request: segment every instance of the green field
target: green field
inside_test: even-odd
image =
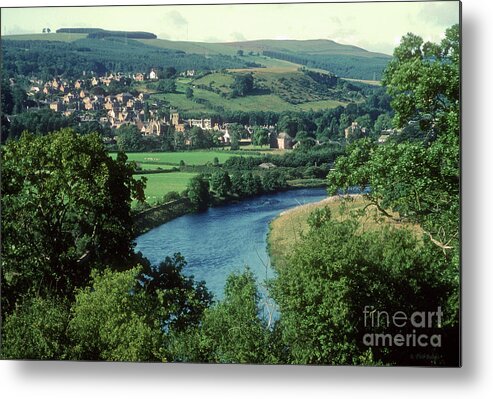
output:
[[[160,163],[165,163],[173,165],[179,165],[182,159],[187,165],[204,165],[208,163],[212,163],[215,157],[217,157],[220,163],[224,163],[228,159],[234,156],[239,156],[236,154],[232,154],[226,151],[219,150],[215,151],[200,151],[178,152],[161,152],[127,153],[128,161],[135,161],[143,164],[151,164],[156,167]],[[114,158],[116,158],[116,153],[109,154]]]
[[[158,170],[160,169],[165,170],[169,170],[177,166],[170,165],[156,164],[138,163],[138,164],[142,170]]]
[[[185,190],[190,179],[196,175],[195,173],[175,172],[170,173],[144,174],[137,174],[133,176],[136,178],[145,177],[147,181],[145,192],[146,200],[150,205],[161,199],[167,193],[173,191],[180,193]]]

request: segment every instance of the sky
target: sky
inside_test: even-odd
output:
[[[146,31],[156,34],[160,39],[211,42],[225,42],[264,39],[292,39],[296,40],[319,39],[329,39],[344,44],[351,44],[373,51],[392,54],[393,49],[407,32],[413,32],[427,40],[436,42],[441,39],[446,28],[459,21],[459,1],[397,2],[293,4],[251,4],[189,5],[175,6],[171,5],[92,7],[59,7],[59,1],[44,1],[42,5],[49,5],[53,7],[29,8],[2,8],[9,6],[29,6],[37,3],[21,0],[3,0],[1,14],[1,35],[39,33],[47,26],[53,31],[63,27],[89,27],[116,30]],[[89,0],[81,4],[111,5],[111,1],[93,1]],[[80,1],[65,0],[62,5],[81,5]],[[113,4],[137,3],[120,0]],[[161,0],[158,4],[167,4]],[[151,4],[152,0],[145,2]]]

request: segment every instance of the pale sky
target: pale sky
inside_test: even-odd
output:
[[[459,22],[459,1],[433,1],[429,2],[399,2],[292,4],[260,4],[196,5],[174,6],[170,5],[90,7],[1,8],[1,35],[40,33],[45,26],[54,30],[64,27],[89,27],[113,30],[147,31],[155,34],[161,39],[212,42],[221,42],[264,39],[330,39],[343,44],[352,44],[369,50],[391,54],[401,37],[408,32],[413,32],[430,41],[439,41],[447,27]],[[37,3],[21,0],[4,0],[1,7],[34,5]],[[112,1],[89,1],[81,4],[100,4],[111,5]],[[80,1],[64,0],[62,5],[81,5]],[[112,3],[121,4],[136,4],[136,1],[119,0]],[[54,1],[44,1],[43,5],[59,5]],[[145,2],[151,4],[152,0]]]

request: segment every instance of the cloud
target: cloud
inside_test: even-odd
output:
[[[174,10],[165,14],[165,18],[167,22],[171,22],[174,26],[178,27],[182,27],[188,25],[188,23],[187,19],[183,17],[181,13],[175,10]]]
[[[416,16],[416,20],[420,21],[427,24],[434,26],[439,26],[448,27],[459,22],[459,9],[458,2],[450,2],[446,4],[433,3],[423,4],[421,9]]]
[[[234,41],[245,41],[247,40],[245,36],[242,33],[238,32],[234,32],[230,34],[230,35]]]

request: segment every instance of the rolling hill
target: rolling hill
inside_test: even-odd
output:
[[[379,80],[383,70],[391,57],[387,55],[368,51],[357,46],[341,44],[331,40],[262,40],[221,43],[213,43],[186,41],[175,41],[159,39],[143,39],[135,38],[135,42],[143,44],[145,48],[153,48],[175,53],[212,57],[235,57],[237,64],[255,63],[259,62],[264,66],[273,66],[271,61],[270,65],[262,64],[261,57],[276,60],[328,71],[345,78],[373,80]],[[68,42],[76,44],[83,40],[85,46],[91,48],[87,40],[102,40],[87,38],[87,34],[77,33],[50,33],[47,34],[5,36],[1,39],[12,40],[36,40]],[[239,52],[243,52],[244,56],[237,56]],[[95,47],[101,47],[100,45],[95,43]],[[112,39],[111,35],[105,39]]]

